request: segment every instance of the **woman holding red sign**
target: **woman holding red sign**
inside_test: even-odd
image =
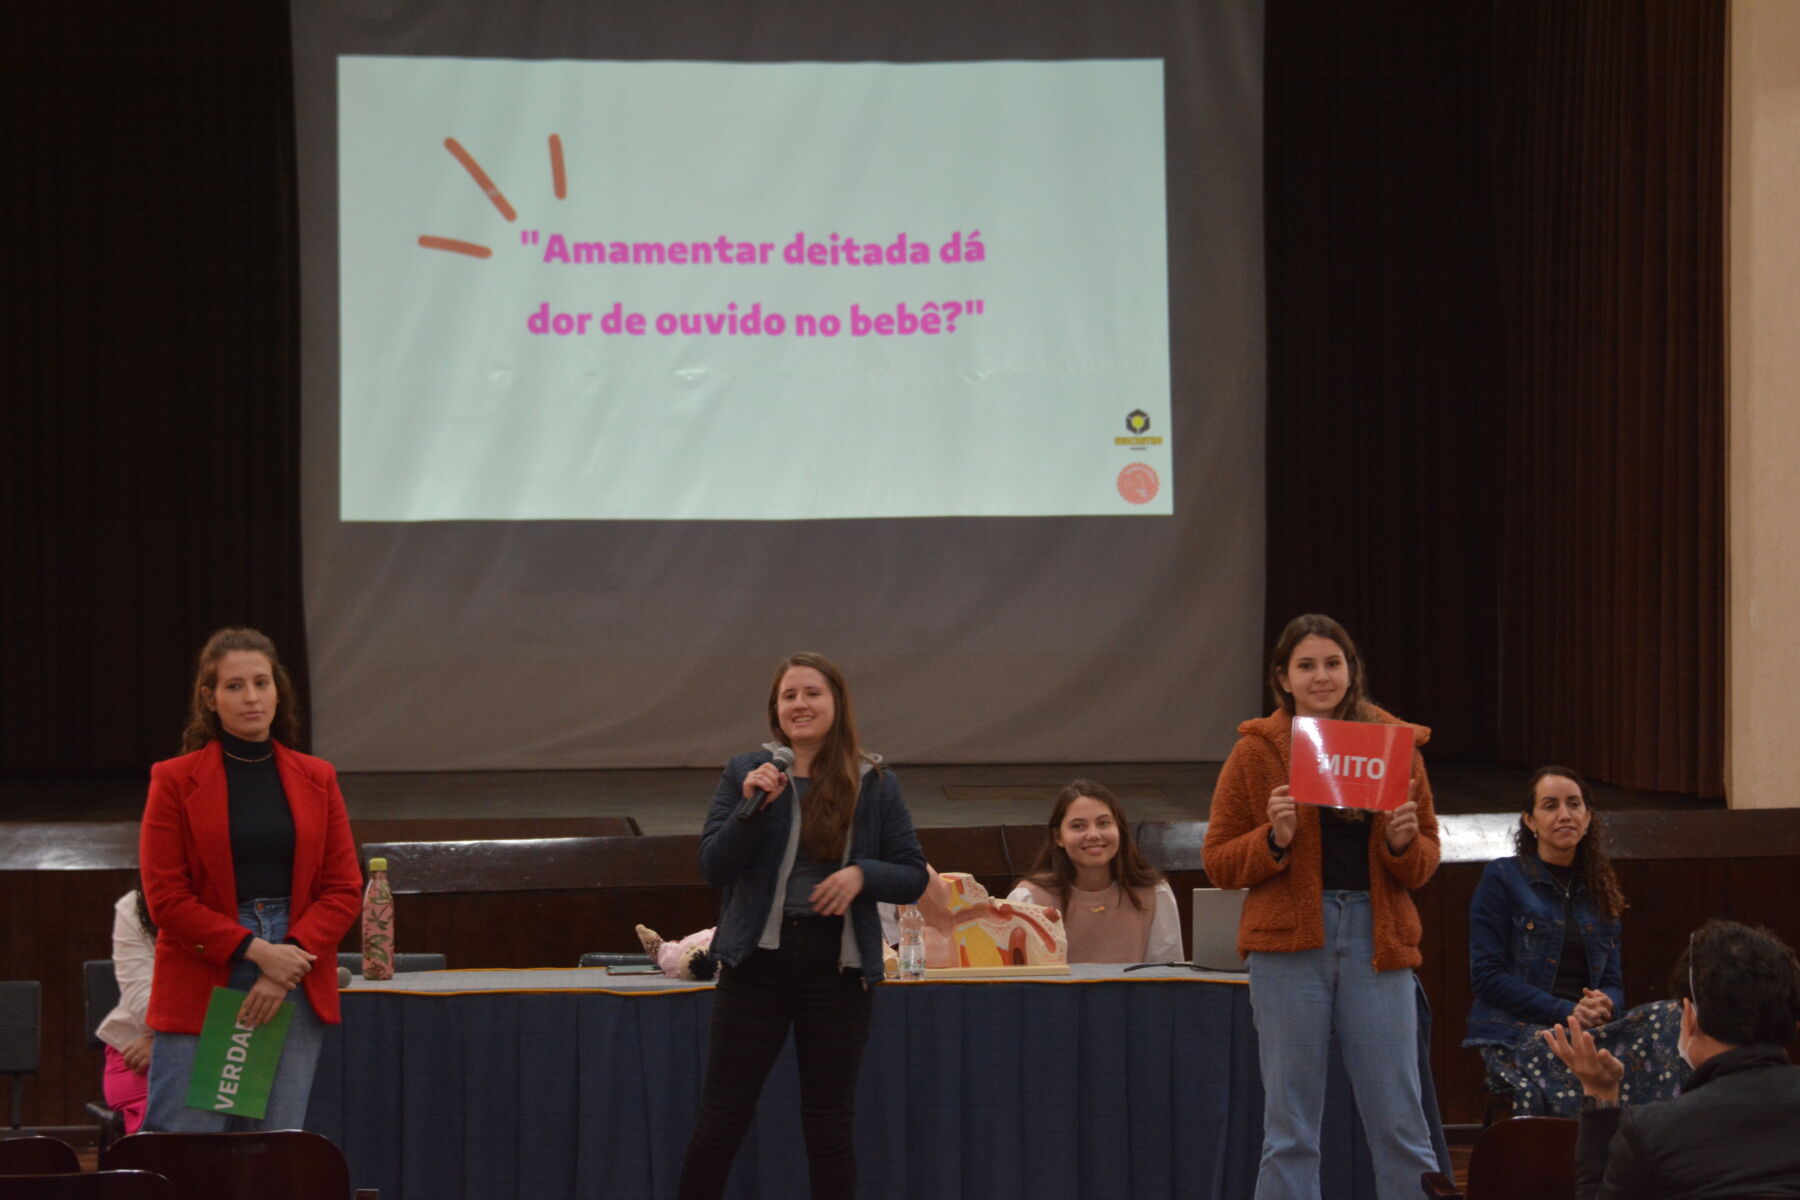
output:
[[[1268,680],[1277,707],[1271,715],[1246,722],[1216,785],[1203,852],[1204,869],[1215,886],[1248,889],[1237,946],[1246,955],[1265,1095],[1264,1142],[1256,1194],[1259,1199],[1320,1196],[1319,1127],[1324,1105],[1329,1048],[1335,1032],[1371,1149],[1379,1195],[1415,1194],[1422,1173],[1442,1169],[1433,1149],[1420,1081],[1415,967],[1420,964],[1420,922],[1409,892],[1429,879],[1439,860],[1438,830],[1423,764],[1414,753],[1409,798],[1390,812],[1338,811],[1296,802],[1289,789],[1289,763],[1296,716],[1405,725],[1366,699],[1363,665],[1347,632],[1327,615],[1307,614],[1290,621],[1271,653]],[[1429,730],[1411,725],[1415,747],[1427,741]]]

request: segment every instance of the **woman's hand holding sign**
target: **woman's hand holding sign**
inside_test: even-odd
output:
[[[289,990],[265,975],[260,975],[253,984],[240,1007],[237,1017],[239,1027],[256,1028],[266,1024],[276,1015]]]
[[[1297,811],[1296,802],[1291,796],[1289,786],[1285,783],[1273,788],[1269,798],[1267,811],[1271,827],[1270,835],[1277,849],[1285,850],[1292,844],[1297,824]]]
[[[1399,855],[1415,840],[1419,833],[1418,808],[1416,799],[1417,779],[1409,781],[1407,800],[1388,814],[1385,835],[1390,854]]]

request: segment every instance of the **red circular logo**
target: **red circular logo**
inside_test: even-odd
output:
[[[1160,486],[1158,475],[1152,467],[1142,462],[1132,462],[1120,471],[1116,482],[1117,490],[1123,499],[1134,505],[1144,505],[1156,497]]]

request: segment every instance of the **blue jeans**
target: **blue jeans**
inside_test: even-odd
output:
[[[1320,949],[1284,953],[1256,952],[1249,955],[1248,972],[1264,1090],[1264,1142],[1255,1200],[1320,1197],[1319,1131],[1324,1106],[1329,1050],[1334,1030],[1369,1144],[1381,1200],[1411,1200],[1419,1194],[1421,1173],[1439,1170],[1423,1107],[1418,1064],[1415,983],[1411,969],[1377,972],[1373,967],[1372,907],[1367,892],[1326,891],[1322,897],[1325,941]]]
[[[304,996],[304,989],[299,986],[287,993],[286,1003],[296,1006],[273,1080],[265,1116],[257,1121],[184,1106],[198,1041],[197,1035],[157,1032],[152,1053],[143,1130],[166,1132],[220,1132],[265,1129],[297,1129],[303,1126],[323,1035],[323,1025]],[[244,928],[269,942],[280,943],[287,935],[289,914],[287,899],[261,899],[241,904],[237,917]],[[247,992],[261,971],[247,959],[234,964],[227,987]]]

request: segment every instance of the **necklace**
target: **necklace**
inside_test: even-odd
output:
[[[265,762],[273,757],[273,748],[266,754],[259,758],[248,758],[234,754],[221,745],[221,751],[229,758],[241,763],[254,764]]]
[[[1089,913],[1098,913],[1103,912],[1107,909],[1107,904],[1103,903],[1096,904],[1091,902],[1083,901],[1087,904]],[[1111,890],[1116,896],[1119,886],[1116,882]],[[1104,891],[1101,895],[1105,895]]]

